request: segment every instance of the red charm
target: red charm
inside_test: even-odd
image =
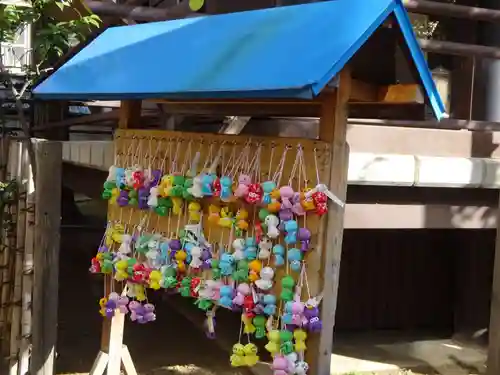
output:
[[[246,202],[250,204],[255,204],[259,202],[261,202],[263,195],[263,190],[260,184],[259,184],[253,183],[255,184],[250,184],[248,188],[248,193],[245,198]]]
[[[101,268],[100,263],[95,257],[91,259],[91,263],[90,272],[93,273],[99,273],[101,272]]]
[[[134,189],[136,189],[136,190],[142,187],[144,182],[144,175],[142,171],[135,171],[132,173],[133,185]]]
[[[260,221],[256,221],[254,225],[255,232],[256,242],[259,243],[261,238],[263,234],[263,232],[262,225]]]
[[[248,295],[244,297],[244,301],[243,305],[244,309],[244,313],[249,317],[251,317],[255,316],[253,310],[255,306],[254,300],[252,295]]]
[[[142,283],[146,282],[149,273],[144,265],[138,263],[133,266],[133,272],[132,281],[136,282],[137,283]]]
[[[191,279],[191,296],[196,298],[197,296],[198,298],[198,291],[197,289],[201,282],[201,279],[197,277]]]
[[[213,181],[212,186],[213,192],[213,196],[218,197],[220,196],[221,189],[221,185],[219,177],[218,177]]]
[[[321,216],[327,213],[327,203],[328,199],[327,195],[323,192],[316,192],[312,194],[312,198],[315,205],[316,211],[317,214]]]

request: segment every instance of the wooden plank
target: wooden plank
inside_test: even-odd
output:
[[[343,231],[344,208],[332,202],[329,202],[327,219],[323,219],[319,239],[316,262],[307,265],[309,273],[318,272],[319,276],[319,291],[322,292],[321,318],[323,325],[320,336],[314,335],[308,343],[307,360],[311,367],[310,374],[326,375],[330,373],[330,368],[338,290]],[[330,168],[329,189],[342,200],[346,200],[348,160],[348,146],[346,141],[347,121],[347,106],[350,90],[350,70],[344,69],[341,75],[339,89],[337,93],[324,98],[324,102],[319,131],[320,139],[331,143],[333,149],[331,155]]]
[[[15,259],[15,279],[13,293],[13,308],[10,338],[9,375],[17,375],[19,369],[20,355],[22,308],[22,290],[23,268],[25,242],[26,224],[26,178],[26,165],[24,161],[25,149],[24,145],[20,141],[14,145],[19,153],[18,162],[19,168],[16,177],[19,187],[18,209],[17,218],[16,252]]]
[[[128,100],[123,102],[122,100],[119,115],[119,128],[129,128],[131,124],[139,125],[141,114],[141,100]]]
[[[34,254],[33,324],[32,353],[30,371],[31,375],[53,375],[54,371],[55,350],[57,338],[58,289],[61,199],[62,151],[62,146],[60,142],[40,140],[34,142],[36,156],[37,170],[41,173],[37,174],[35,197],[35,240],[36,248]]]
[[[350,100],[355,101],[361,101],[374,102],[379,101],[379,92],[381,88],[379,86],[359,80],[352,80],[352,87],[350,95]]]
[[[256,116],[260,115],[273,116],[313,117],[318,117],[320,112],[321,103],[319,101],[291,100],[262,100],[256,101],[230,100],[222,101],[218,100],[196,101],[177,101],[157,99],[156,102],[162,103],[166,112],[174,114],[215,115],[244,116]]]
[[[497,229],[495,249],[495,255],[493,267],[493,274],[492,289],[490,313],[489,333],[487,367],[486,375],[496,375],[500,374],[500,228],[498,224],[500,221],[500,208],[497,213]]]
[[[107,375],[119,375],[121,366],[121,359],[123,343],[124,326],[125,320],[125,315],[119,311],[115,311],[114,315],[111,319],[110,327],[108,352],[109,356],[108,358]]]
[[[35,197],[35,185],[34,178],[29,161],[27,150],[24,150],[23,163],[26,169],[26,175],[27,179],[26,186],[26,228],[24,252],[22,286],[22,305],[21,328],[21,335],[19,367],[19,375],[25,375],[29,373],[30,357],[31,353],[33,312],[32,314],[33,290],[33,274],[35,239],[34,233],[35,229],[35,217],[34,213]]]

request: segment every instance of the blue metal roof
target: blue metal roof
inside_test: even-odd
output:
[[[112,100],[142,98],[194,99],[221,98],[295,98],[310,99],[316,96],[342,68],[390,14],[395,15],[420,77],[422,85],[437,118],[442,118],[445,110],[411,27],[410,21],[400,0],[333,0],[316,3],[178,20],[110,28],[102,34],[33,90],[34,95],[40,98],[78,100],[87,99]]]

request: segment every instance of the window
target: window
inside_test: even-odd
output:
[[[19,31],[16,40],[12,43],[1,43],[0,47],[2,48],[3,61],[4,65],[13,73],[21,74],[23,71],[23,67],[30,64],[31,60],[31,27],[28,25]]]

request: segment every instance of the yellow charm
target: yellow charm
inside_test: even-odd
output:
[[[303,352],[307,349],[306,344],[305,342],[307,338],[307,334],[304,330],[300,329],[296,329],[293,334],[295,341],[294,348],[297,353]]]
[[[175,215],[180,215],[182,214],[183,202],[182,198],[178,197],[173,197],[171,198],[173,206],[172,209],[172,213]]]
[[[238,344],[233,345],[232,352],[233,353],[230,357],[230,363],[232,367],[240,367],[245,365],[245,361],[244,356],[245,355],[244,346],[240,343],[236,343]]]
[[[195,223],[199,223],[201,218],[201,205],[197,202],[191,202],[188,204],[189,220],[190,222]]]
[[[119,260],[115,265],[115,274],[114,276],[115,280],[119,281],[123,281],[127,279],[129,275],[127,271],[128,267],[128,262],[125,260]]]
[[[244,346],[245,358],[245,364],[248,366],[255,366],[258,362],[260,357],[256,354],[258,350],[256,345],[252,343],[249,343]]]
[[[99,300],[99,304],[100,308],[99,312],[104,318],[106,315],[105,307],[108,300],[108,299],[104,297]]]
[[[223,207],[220,211],[220,218],[218,222],[218,225],[225,228],[231,228],[233,221],[228,207]]]
[[[119,197],[120,191],[119,189],[115,187],[115,188],[112,189],[111,194],[110,203],[112,204],[116,204],[117,198]]]
[[[142,285],[138,285],[136,291],[136,299],[140,302],[144,301],[146,300],[146,296],[144,288]]]
[[[123,225],[119,224],[115,224],[111,229],[111,237],[114,242],[121,244],[122,242],[123,235],[125,231],[125,229]]]
[[[248,317],[244,314],[242,314],[242,321],[244,325],[244,330],[242,331],[246,334],[252,334],[256,331],[256,327],[253,325],[252,320],[252,319]]]
[[[269,342],[265,345],[265,349],[272,355],[279,353],[280,349],[280,334],[279,330],[272,330],[268,332],[267,336],[269,340]]]
[[[175,178],[171,175],[166,175],[162,177],[162,178],[158,189],[159,193],[162,197],[166,197],[170,196],[170,191],[173,185],[173,178]]]
[[[308,188],[303,190],[303,194],[301,194],[301,200],[300,202],[302,206],[305,211],[311,211],[315,210],[315,205],[313,200],[312,197],[306,197],[305,194],[306,193],[312,189]]]
[[[162,278],[162,276],[161,272],[157,270],[152,270],[149,276],[149,287],[155,290],[159,290],[161,287],[160,282]]]

